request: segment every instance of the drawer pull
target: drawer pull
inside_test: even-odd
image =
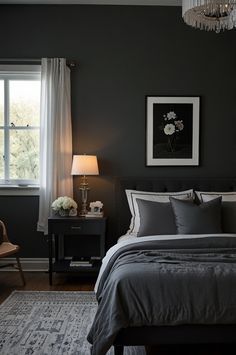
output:
[[[81,226],[71,226],[71,229],[74,230],[81,230]]]

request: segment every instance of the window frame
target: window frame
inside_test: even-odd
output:
[[[39,130],[40,134],[40,126],[32,126],[28,127],[24,126],[11,126],[9,113],[10,103],[9,98],[10,100],[9,81],[12,80],[18,80],[25,81],[23,80],[37,81],[41,80],[41,65],[0,65],[0,80],[4,80],[4,125],[0,125],[0,129],[4,131],[4,178],[0,180],[0,188],[10,187],[20,187],[24,189],[28,186],[29,187],[39,187],[39,180],[29,179],[10,179],[9,175],[10,169],[10,130]],[[40,153],[40,143],[39,145],[39,155]]]

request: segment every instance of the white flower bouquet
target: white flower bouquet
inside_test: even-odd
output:
[[[167,146],[168,151],[173,152],[175,151],[175,147],[176,139],[178,139],[178,135],[184,130],[184,125],[183,120],[178,119],[177,114],[173,111],[171,111],[166,114],[163,115],[163,119],[164,121],[160,128],[167,137]]]
[[[65,196],[61,197],[58,197],[55,201],[54,200],[51,206],[52,208],[55,213],[60,215],[61,216],[76,216],[77,214],[77,204],[72,198]]]

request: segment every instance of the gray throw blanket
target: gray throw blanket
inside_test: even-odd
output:
[[[88,341],[92,344],[91,355],[104,355],[112,345],[117,335],[122,328],[130,327],[193,324],[236,324],[236,238],[223,237],[191,239],[186,238],[185,240],[155,241],[134,244],[123,247],[116,252],[109,262],[102,276],[97,293],[97,298],[99,303],[96,315],[88,337]]]

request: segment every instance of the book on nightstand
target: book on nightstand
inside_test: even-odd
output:
[[[76,256],[72,257],[72,259],[70,263],[70,267],[92,267],[93,265],[91,258],[92,257],[79,257]]]
[[[103,212],[86,212],[88,213],[84,216],[86,217],[90,218],[89,217],[94,218],[97,217],[95,218],[99,217],[97,218],[102,217],[103,217],[104,213],[103,215]]]
[[[88,257],[83,257],[73,256],[70,262],[70,267],[91,267],[95,266],[95,267],[100,265],[101,263],[101,257],[94,256]]]

